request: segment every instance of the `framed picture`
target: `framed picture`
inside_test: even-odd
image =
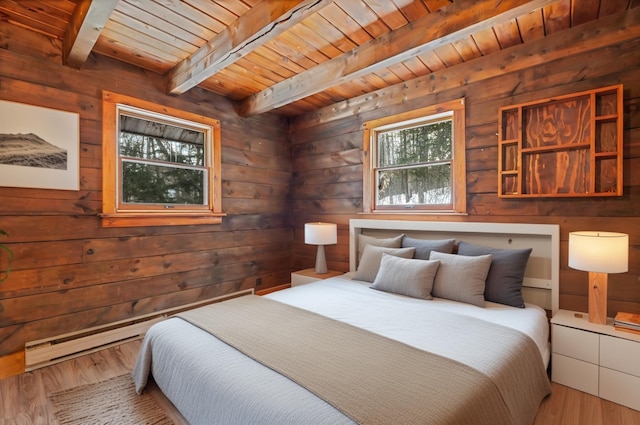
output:
[[[68,190],[79,190],[79,114],[7,101],[0,100],[0,186]]]

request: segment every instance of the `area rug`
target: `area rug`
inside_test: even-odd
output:
[[[131,375],[125,374],[102,382],[80,386],[56,393],[52,393],[49,397],[55,407],[56,418],[61,425],[105,425],[109,424],[120,425],[169,425],[174,424],[165,414],[151,394],[147,393],[137,396]]]

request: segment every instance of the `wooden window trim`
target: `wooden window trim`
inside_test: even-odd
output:
[[[163,226],[170,225],[219,224],[225,215],[221,208],[221,140],[220,121],[215,119],[115,93],[103,90],[102,97],[102,103],[103,137],[102,141],[103,187],[103,210],[100,215],[103,227]],[[118,105],[124,105],[205,125],[211,127],[213,131],[209,162],[209,166],[208,205],[201,207],[197,206],[188,210],[180,208],[170,211],[158,209],[156,205],[147,209],[119,208],[117,199],[118,193],[117,187],[119,177],[118,158],[116,146],[118,142]]]
[[[465,125],[465,102],[463,98],[454,100],[366,122],[363,125],[363,213],[426,213],[449,214],[466,214],[466,165],[465,152],[466,148]],[[376,208],[375,176],[372,170],[375,166],[372,151],[372,138],[376,128],[445,112],[452,111],[453,128],[454,134],[452,166],[453,183],[452,188],[452,206],[444,208],[437,206],[431,206],[411,208],[387,206]]]

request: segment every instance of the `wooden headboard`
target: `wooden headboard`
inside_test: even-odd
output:
[[[357,236],[363,234],[383,238],[397,235],[402,233],[412,237],[427,239],[456,239],[479,245],[503,249],[512,249],[533,248],[528,262],[523,283],[523,296],[526,302],[538,305],[555,314],[559,307],[559,226],[542,224],[498,223],[413,221],[365,219],[351,219],[350,224],[350,271],[355,271],[357,267],[358,249]]]

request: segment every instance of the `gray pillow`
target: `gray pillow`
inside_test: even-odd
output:
[[[369,244],[370,245],[381,246],[395,248],[400,248],[404,234],[402,234],[389,238],[376,238],[371,236],[363,235],[358,235],[358,263],[363,256],[365,245]]]
[[[492,263],[487,276],[485,287],[485,300],[521,308],[525,308],[522,292],[522,285],[526,266],[532,250],[531,248],[523,249],[500,249],[471,244],[461,241],[458,248],[458,254],[469,256],[492,254]]]
[[[380,264],[381,258],[383,253],[405,258],[412,258],[415,250],[415,248],[393,248],[371,245],[365,245],[363,255],[355,273],[353,279],[371,282],[375,280]]]
[[[492,255],[472,256],[467,256],[452,254],[441,253],[433,250],[430,255],[430,260],[440,260],[440,265],[433,283],[432,296],[457,301],[474,305],[481,307],[485,306],[484,292],[485,282],[488,271],[491,265]]]
[[[395,293],[411,297],[429,300],[432,299],[431,292],[434,280],[440,261],[435,261],[411,259],[406,259],[383,253],[380,264],[379,270],[371,288],[383,291]]]
[[[455,239],[429,240],[414,238],[405,235],[405,236],[402,240],[402,247],[415,247],[416,251],[414,255],[416,259],[428,260],[431,251],[436,251],[446,253],[452,253],[455,243]]]

